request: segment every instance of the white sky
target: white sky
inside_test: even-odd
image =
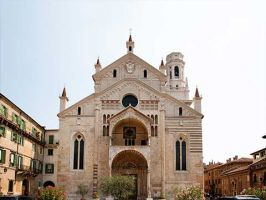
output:
[[[204,161],[222,161],[235,155],[244,156],[266,146],[261,136],[266,134],[266,1],[209,0],[153,1],[129,1],[48,0],[44,1],[38,0],[31,1],[19,0],[0,0],[1,21],[0,50],[0,91],[40,123],[48,128],[57,128],[58,124],[57,114],[59,109],[59,96],[65,84],[70,101],[70,105],[94,92],[91,75],[94,74],[94,64],[99,55],[102,65],[106,66],[126,53],[125,43],[131,27],[135,46],[134,53],[156,67],[159,66],[161,58],[174,51],[182,51],[186,63],[185,72],[188,78],[192,96],[197,85],[203,97],[203,113]]]

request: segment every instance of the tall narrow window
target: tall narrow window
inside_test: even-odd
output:
[[[103,126],[103,136],[107,136],[106,132],[107,132],[106,126]]]
[[[176,141],[176,170],[180,170],[180,141]]]
[[[74,152],[73,159],[73,169],[84,169],[84,140],[81,135],[79,135],[75,138],[74,143],[74,150],[73,154]]]
[[[151,136],[154,136],[154,126],[151,126]]]
[[[155,115],[155,124],[158,124],[158,115]]]
[[[183,114],[182,107],[179,107],[179,116],[183,116],[181,115]]]
[[[103,118],[103,123],[106,124],[106,115],[104,113]]]
[[[80,148],[79,163],[79,169],[83,169],[84,161],[84,141],[85,140],[81,139],[80,144]]]
[[[6,150],[2,149],[0,149],[0,163],[5,163],[6,154]]]
[[[107,136],[109,136],[109,124],[107,127]]]
[[[132,51],[132,47],[130,45],[129,47],[129,51],[131,52]]]
[[[176,66],[175,65],[174,72],[175,77],[179,77],[179,68],[180,67]]]
[[[184,141],[182,141],[182,170],[186,170],[186,142]]]
[[[78,115],[81,115],[81,107],[78,107]]]
[[[13,180],[9,180],[8,185],[8,192],[13,192],[13,187],[14,181]]]
[[[113,77],[116,78],[117,76],[117,70],[115,68],[113,71]]]
[[[144,78],[147,78],[147,70],[144,70]]]
[[[77,139],[74,141],[74,160],[73,167],[74,169],[78,169],[78,143],[79,143]]]
[[[176,170],[187,170],[187,166],[186,164],[187,160],[186,149],[187,148],[186,145],[186,141],[184,141],[181,137],[179,141],[178,139],[176,142]]]
[[[157,137],[158,135],[158,128],[159,127],[155,126],[154,136]]]
[[[49,135],[48,140],[49,144],[53,144],[54,142],[54,135]]]

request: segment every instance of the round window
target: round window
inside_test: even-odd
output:
[[[134,107],[136,107],[137,103],[138,105],[138,100],[135,96],[131,95],[127,95],[122,99],[122,103],[124,107],[128,107],[130,105]]]

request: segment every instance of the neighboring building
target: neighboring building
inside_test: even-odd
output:
[[[223,163],[210,163],[209,165],[205,166],[204,173],[204,183],[205,193],[208,193],[213,196],[223,196],[239,194],[243,189],[248,187],[249,185],[248,167],[252,163],[252,159],[248,158],[242,158],[238,159],[237,155],[232,159],[228,159],[226,163],[222,164]]]
[[[37,192],[38,186],[42,186],[42,166],[43,162],[44,136],[45,129],[22,110],[13,103],[2,94],[0,92],[0,194],[21,194],[34,196]]]
[[[204,189],[205,193],[208,193],[214,195],[218,195],[222,193],[222,187],[220,174],[222,170],[218,167],[223,164],[222,163],[218,163],[210,162],[209,164],[204,167]]]
[[[142,199],[159,196],[163,193],[167,196],[172,192],[174,187],[181,186],[199,185],[203,187],[202,136],[202,129],[201,98],[197,89],[193,99],[189,98],[188,82],[184,74],[185,64],[182,53],[174,52],[168,55],[164,65],[163,60],[158,70],[133,53],[134,43],[131,36],[126,44],[128,50],[126,54],[103,69],[98,58],[95,66],[96,72],[93,76],[95,92],[66,109],[66,104],[68,100],[65,88],[60,99],[59,130],[50,131],[46,132],[58,138],[59,143],[52,146],[46,145],[49,149],[53,149],[56,157],[46,160],[44,164],[54,164],[54,171],[55,177],[44,173],[45,182],[50,181],[56,185],[64,187],[67,192],[68,199],[74,199],[78,197],[76,193],[79,184],[85,184],[90,188],[89,195],[98,190],[103,177],[119,174],[132,176],[136,178],[136,189],[135,198]],[[45,152],[45,158],[49,157]]]
[[[266,188],[266,148],[264,148],[262,149],[257,151],[251,154],[253,157],[253,162],[250,166],[250,173],[251,187],[258,188]]]
[[[58,148],[59,144],[58,135],[58,130],[54,129],[56,130],[46,130],[45,135],[45,147],[44,156],[43,175],[43,185],[44,187],[51,186],[55,186],[55,184],[57,181],[57,168]]]

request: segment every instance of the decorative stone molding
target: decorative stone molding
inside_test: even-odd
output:
[[[115,126],[121,121],[125,119],[135,119],[144,125],[147,130],[149,137],[151,134],[151,126],[150,128],[151,122],[152,122],[150,118],[133,108],[132,107],[128,107],[121,112],[116,115],[115,115],[108,120],[108,122],[110,125],[110,136],[112,136],[112,133]]]
[[[135,151],[143,156],[146,160],[148,165],[148,170],[150,167],[150,146],[110,146],[109,149],[109,166],[111,170],[112,163],[114,158],[120,153],[124,151]]]

